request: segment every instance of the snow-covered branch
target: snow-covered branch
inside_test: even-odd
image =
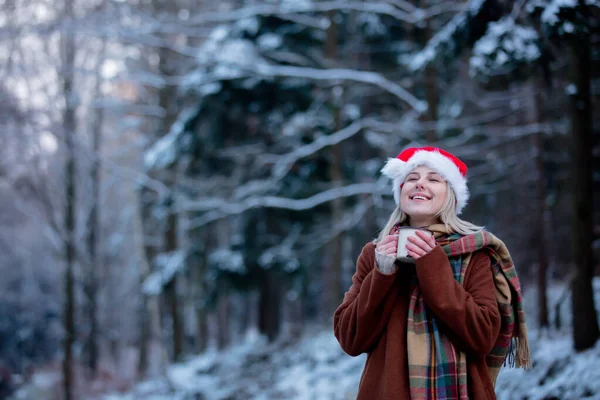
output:
[[[441,29],[433,36],[422,50],[415,54],[405,57],[406,63],[410,70],[415,71],[421,70],[435,58],[439,51],[439,47],[444,43],[448,42],[459,26],[465,23],[467,12],[466,8],[464,11],[457,14]]]
[[[332,11],[351,11],[368,12],[390,16],[400,21],[408,23],[415,23],[421,21],[424,13],[422,9],[416,9],[409,13],[400,9],[389,3],[384,2],[352,1],[333,1],[311,2],[298,2],[288,2],[284,4],[257,4],[229,11],[224,11],[206,12],[189,19],[188,24],[199,25],[210,23],[215,23],[232,22],[247,18],[262,16],[285,15],[303,13],[322,13]]]
[[[178,250],[173,252],[160,254],[155,258],[155,265],[156,271],[154,272],[145,279],[142,285],[142,289],[145,294],[150,296],[160,294],[164,286],[171,281],[174,275],[184,268],[187,256],[186,252],[183,250]]]
[[[330,135],[322,136],[310,143],[297,148],[291,152],[284,155],[262,155],[261,158],[273,164],[272,174],[268,179],[254,180],[246,183],[238,187],[235,191],[233,198],[237,200],[251,195],[255,195],[260,192],[265,193],[276,185],[289,171],[298,160],[308,157],[329,146],[332,146],[351,138],[360,132],[366,129],[374,129],[378,122],[371,119],[362,119],[356,121],[344,128]]]
[[[339,235],[352,229],[362,221],[367,211],[373,206],[372,202],[361,201],[353,209],[344,212],[344,217],[340,222],[332,226],[328,224],[322,235],[318,235],[318,241],[313,233],[311,233],[311,239],[307,240],[307,244],[304,250],[308,252],[314,252],[327,245],[332,240]]]
[[[486,6],[486,0],[471,0],[467,2],[456,4],[443,4],[436,6],[441,8],[437,11],[440,13],[450,11],[457,11],[457,14],[441,29],[432,37],[421,51],[402,58],[403,62],[410,70],[415,71],[421,70],[437,57],[442,52],[444,47],[454,48],[455,44],[451,43],[454,37],[467,27],[469,18],[479,14]]]
[[[258,196],[248,198],[238,203],[229,203],[226,199],[218,198],[187,202],[183,201],[178,209],[179,212],[200,211],[212,210],[205,214],[188,222],[187,229],[195,229],[230,215],[240,214],[251,209],[260,207],[285,209],[295,211],[309,210],[317,206],[331,201],[338,198],[346,197],[350,197],[361,194],[374,194],[380,192],[381,188],[380,184],[371,182],[367,183],[353,184],[337,188],[330,189],[304,199],[294,199],[272,196]]]
[[[349,81],[374,85],[404,101],[414,109],[421,113],[426,111],[428,107],[426,102],[418,99],[405,89],[396,83],[386,78],[381,74],[372,72],[347,69],[321,69],[301,67],[272,65],[264,64],[254,65],[254,71],[260,75],[265,77],[272,76],[304,78],[315,80],[336,81]]]
[[[220,67],[228,71],[227,75],[215,76],[211,74],[194,72],[186,76],[169,78],[147,75],[142,76],[138,75],[129,77],[129,79],[142,80],[159,88],[167,84],[178,86],[197,87],[221,81],[231,80],[257,76],[268,78],[272,77],[301,78],[318,81],[344,81],[368,84],[376,86],[403,101],[419,113],[425,112],[428,107],[426,102],[415,97],[408,91],[396,83],[388,79],[381,74],[374,72],[340,68],[323,69],[304,67],[274,65],[264,62],[237,64],[220,62]]]
[[[355,135],[370,124],[365,120],[360,120],[354,122],[346,127],[330,135],[320,137],[309,144],[299,147],[293,151],[281,157],[274,166],[273,171],[273,177],[278,180],[285,176],[292,166],[299,160],[315,153],[328,146],[333,146]]]
[[[387,0],[386,2],[393,5],[398,8],[403,10],[409,13],[414,13],[419,8],[415,6],[415,5],[408,1],[404,0]]]

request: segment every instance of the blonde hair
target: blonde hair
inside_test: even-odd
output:
[[[465,235],[478,232],[485,228],[463,220],[458,217],[456,213],[456,196],[451,186],[446,181],[447,189],[447,194],[444,202],[440,210],[436,216],[446,227],[449,232],[459,233]],[[374,242],[376,244],[389,234],[394,226],[400,223],[404,223],[408,220],[409,216],[401,210],[400,203],[398,205],[391,215],[383,228]]]

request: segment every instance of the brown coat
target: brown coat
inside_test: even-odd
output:
[[[367,359],[359,386],[358,400],[399,400],[410,399],[406,342],[409,286],[412,274],[416,272],[424,301],[437,318],[442,331],[458,349],[465,351],[467,358],[468,391],[471,400],[483,400],[496,399],[493,385],[488,373],[485,356],[493,347],[500,329],[501,321],[495,296],[495,289],[489,257],[481,251],[474,253],[467,270],[463,287],[454,278],[447,256],[439,245],[433,251],[417,260],[416,266],[401,264],[397,271],[390,275],[382,274],[376,266],[374,245],[370,242],[363,249],[358,259],[352,285],[334,315],[334,327],[335,335],[344,351],[353,357],[368,352]]]

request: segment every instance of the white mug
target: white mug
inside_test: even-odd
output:
[[[418,228],[407,226],[399,227],[399,231],[397,235],[398,237],[397,259],[403,262],[411,263],[415,263],[415,259],[408,255],[408,250],[406,247],[407,243],[409,243],[407,239],[409,236],[413,236],[417,237],[416,231],[419,230],[432,234],[431,232],[423,228]]]

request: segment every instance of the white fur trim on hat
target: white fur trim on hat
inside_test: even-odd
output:
[[[393,193],[396,204],[400,203],[400,187],[404,182],[407,176],[414,168],[424,165],[434,170],[449,183],[455,194],[457,199],[456,210],[456,214],[459,215],[468,202],[469,197],[469,193],[467,185],[467,179],[462,175],[454,162],[447,157],[436,151],[430,151],[425,150],[416,152],[406,163],[397,158],[389,158],[381,172],[393,180]]]

